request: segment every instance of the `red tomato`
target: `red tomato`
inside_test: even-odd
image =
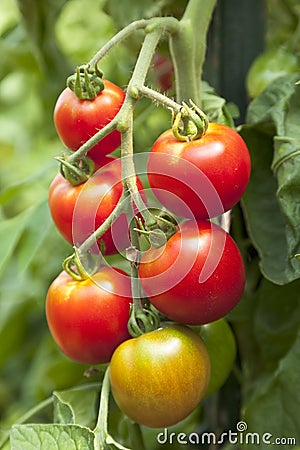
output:
[[[105,89],[92,100],[80,100],[70,88],[65,88],[59,96],[54,109],[54,123],[58,134],[65,145],[72,150],[76,150],[97,132],[110,122],[119,111],[123,103],[125,96],[124,91],[118,86],[107,80],[103,80]],[[106,155],[115,150],[120,144],[120,133],[116,129],[100,141],[88,152],[88,156],[97,163]]]
[[[153,75],[159,87],[163,91],[167,91],[171,89],[173,84],[174,76],[174,68],[171,60],[163,55],[159,54],[155,54],[153,58]]]
[[[204,136],[191,142],[182,142],[176,139],[171,130],[165,131],[155,142],[150,152],[147,168],[148,176],[150,185],[160,202],[172,212],[180,216],[201,219],[217,216],[230,209],[239,201],[247,186],[249,180],[251,165],[249,153],[245,143],[238,133],[229,127],[221,124],[210,123]]]
[[[177,322],[194,325],[203,324],[217,320],[227,314],[239,301],[243,293],[245,278],[244,264],[239,249],[231,236],[218,226],[207,221],[194,222],[190,220],[184,223],[180,228],[167,242],[164,248],[151,248],[143,254],[139,268],[139,275],[141,279],[141,283],[146,295],[154,306],[167,317]]]
[[[122,411],[135,422],[151,427],[165,427],[173,425],[187,417],[198,405],[205,393],[210,378],[210,360],[205,346],[199,336],[190,329],[182,325],[176,325],[164,324],[163,327],[122,343],[113,354],[110,365],[110,379],[112,392],[115,400]]]
[[[60,174],[56,175],[50,186],[48,199],[50,211],[54,222],[60,232],[66,240],[77,247],[89,237],[104,221],[111,213],[119,201],[123,192],[123,188],[121,170],[121,159],[106,158],[111,162],[98,170],[87,182],[77,186],[73,186]],[[105,254],[112,254],[118,251],[120,252],[130,245],[129,237],[127,231],[128,226],[126,215],[122,214],[115,221],[112,226],[101,238],[105,245]],[[138,178],[138,186],[141,190],[143,186]]]
[[[76,281],[63,270],[49,287],[46,300],[46,315],[49,328],[54,340],[58,346],[69,358],[80,363],[95,364],[105,363],[109,361],[113,352],[121,342],[130,338],[127,328],[129,317],[130,304],[132,300],[131,295],[130,278],[120,270],[107,267],[84,281]]]

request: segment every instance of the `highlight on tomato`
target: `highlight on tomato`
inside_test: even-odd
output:
[[[118,269],[110,267],[105,267],[91,277],[84,280],[75,280],[67,272],[62,271],[52,283],[48,290],[46,300],[46,315],[49,328],[54,340],[63,353],[76,362],[87,364],[99,364],[109,362],[114,350],[124,341],[130,338],[127,325],[129,319],[130,305],[132,301],[130,277],[124,272]]]
[[[120,110],[125,98],[125,93],[121,88],[108,80],[102,79],[105,88],[93,99],[79,99],[73,91],[68,87],[63,90],[57,100],[54,110],[54,123],[58,134],[63,143],[71,150],[76,150],[112,120]],[[121,144],[121,136],[118,130],[114,130],[106,136],[89,150],[87,156],[96,163],[100,163],[104,156],[114,151]]]
[[[173,425],[187,417],[197,406],[201,401],[205,393],[210,378],[210,362],[206,348],[201,338],[189,328],[179,324],[163,324],[161,328],[124,342],[115,350],[110,363],[110,379],[112,394],[119,408],[130,418],[140,424],[155,428],[166,427]]]
[[[147,169],[148,177],[150,186],[160,202],[173,213],[183,217],[201,219],[211,218],[220,215],[229,210],[239,202],[249,182],[251,163],[248,149],[242,137],[234,130],[226,125],[215,123],[209,123],[206,133],[202,137],[192,141],[180,141],[173,135],[173,131],[170,129],[161,134],[154,143],[149,154]]]
[[[232,310],[242,297],[245,281],[245,271],[242,256],[235,242],[229,234],[217,225],[208,221],[197,221],[188,220],[179,226],[179,230],[171,236],[164,246],[159,248],[151,247],[143,253],[139,267],[139,275],[144,292],[154,306],[163,314],[170,319],[182,323],[192,325],[198,325],[212,322],[224,316]]]

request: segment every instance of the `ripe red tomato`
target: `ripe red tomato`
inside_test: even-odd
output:
[[[127,328],[129,317],[130,303],[132,302],[130,278],[120,270],[107,267],[84,281],[76,281],[63,270],[49,287],[46,300],[46,315],[49,328],[54,340],[58,346],[69,358],[80,363],[93,364],[105,363],[109,361],[113,352],[121,342],[130,338]]]
[[[58,134],[65,145],[72,150],[76,150],[97,132],[110,122],[119,111],[123,103],[125,96],[124,91],[119,87],[113,83],[107,80],[103,80],[104,88],[93,100],[80,100],[70,88],[65,88],[59,96],[54,109],[54,123]],[[97,163],[106,155],[115,150],[120,144],[120,133],[116,129],[100,141],[88,152],[88,156]]]
[[[73,245],[78,246],[88,238],[104,221],[111,213],[120,199],[123,192],[123,188],[121,170],[121,162],[119,159],[105,158],[109,163],[98,170],[87,182],[77,186],[72,186],[61,174],[57,174],[51,184],[49,190],[48,199],[50,211],[54,222],[58,229],[65,239]],[[121,214],[115,221],[110,228],[101,238],[105,245],[105,254],[112,254],[118,251],[120,252],[130,245],[129,237],[127,231],[128,226],[125,214]],[[142,183],[138,180],[138,188],[143,189]]]
[[[210,364],[207,351],[200,337],[189,328],[181,325],[165,325],[163,327],[122,343],[115,351],[112,357],[110,365],[110,380],[113,396],[120,409],[130,418],[136,422],[151,427],[167,427],[173,425],[187,417],[196,407],[204,395],[209,381],[210,371]]]
[[[239,249],[231,236],[218,226],[208,221],[195,222],[190,220],[181,225],[180,229],[168,240],[164,247],[158,248],[151,247],[143,254],[139,268],[139,274],[144,292],[154,306],[170,319],[182,323],[194,325],[203,324],[217,320],[227,314],[239,301],[243,293],[245,278],[244,264]]]
[[[237,132],[225,125],[210,122],[206,133],[199,139],[189,142],[181,142],[174,137],[172,130],[165,131],[155,142],[150,152],[147,168],[148,176],[150,185],[160,202],[172,212],[180,216],[201,219],[215,217],[230,209],[239,201],[247,186],[249,180],[251,165],[249,153],[246,144]]]

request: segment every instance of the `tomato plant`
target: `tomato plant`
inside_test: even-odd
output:
[[[127,341],[120,345],[113,354],[110,365],[110,379],[113,396],[120,409],[129,417],[138,423],[152,427],[166,427],[174,424],[183,419],[195,409],[204,395],[209,381],[210,367],[209,358],[205,347],[199,336],[186,326],[170,324],[156,330]]]
[[[103,79],[104,88],[93,100],[85,99],[79,99],[73,91],[68,87],[63,90],[57,100],[54,111],[54,123],[58,134],[65,145],[72,150],[76,150],[97,132],[101,129],[113,119],[120,109],[124,101],[125,95],[122,89],[108,80]],[[102,157],[114,151],[120,144],[120,133],[115,130],[106,136],[88,152],[88,156],[97,163],[101,162]]]
[[[152,247],[143,254],[139,268],[139,273],[143,289],[153,305],[170,319],[187,324],[203,324],[217,320],[229,312],[238,302],[242,297],[245,281],[245,272],[242,257],[238,248],[231,236],[218,226],[206,221],[193,222],[188,220],[181,227],[167,242],[164,247],[156,248]]]
[[[248,150],[246,144],[236,131],[223,124],[210,123],[206,132],[201,138],[188,142],[179,141],[173,134],[171,129],[162,133],[154,143],[150,151],[147,169],[150,186],[161,203],[172,212],[184,217],[195,217],[201,219],[217,216],[230,209],[239,201],[245,190],[249,181],[251,164]]]
[[[130,278],[121,270],[110,268],[104,268],[89,278],[79,281],[75,280],[63,270],[52,283],[49,288],[46,300],[46,313],[48,325],[52,335],[59,348],[70,358],[80,363],[93,364],[105,363],[109,361],[113,352],[119,344],[130,337],[127,328],[131,298]]]
[[[233,367],[237,351],[235,338],[232,329],[228,323],[224,318],[218,320],[198,327],[193,327],[193,330],[199,334],[203,341],[209,354],[211,370],[211,374],[209,384],[206,392],[206,396],[210,395],[220,389],[227,379]]]
[[[119,159],[106,158],[107,164],[94,173],[94,175],[85,183],[75,186],[71,185],[60,173],[56,175],[50,186],[48,198],[49,206],[53,221],[64,238],[73,245],[79,245],[85,241],[104,221],[110,215],[122,196],[123,190],[121,171],[121,164]],[[122,250],[130,244],[128,234],[125,230],[128,226],[125,214],[121,214],[113,223],[112,226],[100,237],[104,244],[105,254],[112,254]],[[138,178],[138,186],[142,190],[143,186]]]

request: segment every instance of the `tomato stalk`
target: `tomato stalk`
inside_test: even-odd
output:
[[[143,19],[132,22],[121,30],[108,41],[92,58],[88,64],[91,68],[92,67],[96,66],[99,62],[102,59],[116,46],[128,37],[137,31],[144,29],[147,33],[151,32],[156,28],[160,28],[162,32],[165,31],[169,33],[172,33],[177,30],[179,22],[176,18],[172,17],[156,17],[149,19]]]
[[[89,256],[89,250],[101,237],[111,226],[114,221],[120,214],[124,212],[124,204],[123,200],[128,196],[128,192],[126,190],[112,212],[102,224],[79,246],[71,256],[67,257],[63,263],[64,268],[74,279],[81,280],[85,279],[95,271],[95,268],[92,267],[88,273],[82,262]],[[100,251],[98,256],[97,254],[98,262],[98,267],[100,264],[99,257],[103,262],[105,266],[106,263],[101,255]]]
[[[93,430],[95,435],[94,446],[95,449],[103,450],[107,449],[109,445],[113,445],[117,448],[121,450],[131,450],[116,442],[108,432],[108,417],[110,385],[109,376],[109,366],[105,373],[102,384],[98,417],[97,423],[95,429]]]
[[[150,305],[143,303],[142,298],[141,286],[138,273],[138,267],[140,260],[140,249],[139,238],[133,220],[130,224],[130,234],[131,246],[126,251],[127,260],[130,261],[131,269],[131,286],[133,302],[130,311],[130,317],[128,323],[128,331],[132,337],[136,337],[146,332],[152,331],[158,328],[160,323],[160,319],[158,313]]]

